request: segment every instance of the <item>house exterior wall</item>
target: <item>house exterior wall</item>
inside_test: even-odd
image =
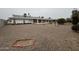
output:
[[[23,24],[26,23],[24,24],[33,23],[33,20],[21,20],[17,19],[19,20],[15,20],[15,24]],[[14,24],[14,20],[10,20],[6,22],[9,24]]]
[[[15,20],[15,23],[18,24],[23,24],[23,20]]]
[[[33,23],[33,20],[25,20],[25,23]]]
[[[10,24],[13,24],[13,20],[11,20],[6,23]]]

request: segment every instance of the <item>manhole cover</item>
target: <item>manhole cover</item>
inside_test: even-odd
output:
[[[12,47],[25,47],[34,45],[34,40],[30,39],[20,39],[22,40],[17,40],[13,43]]]

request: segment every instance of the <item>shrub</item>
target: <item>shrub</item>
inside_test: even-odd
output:
[[[72,22],[71,18],[67,18],[66,21],[66,22],[71,23]]]
[[[63,24],[62,25],[67,22],[66,21],[64,18],[61,18],[57,20],[58,25],[59,24]]]
[[[75,16],[72,20],[72,24],[75,25],[78,23],[78,18],[75,18]]]
[[[73,31],[78,32],[79,30],[79,24],[75,25],[73,25],[72,28]]]

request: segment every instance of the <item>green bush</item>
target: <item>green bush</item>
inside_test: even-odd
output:
[[[78,18],[74,17],[73,16],[72,23],[74,25],[78,24],[79,20],[78,22]]]
[[[78,32],[79,32],[79,24],[75,25],[73,25],[72,28],[73,31]]]
[[[71,23],[72,21],[72,19],[71,18],[68,18],[67,17],[66,22]]]
[[[61,18],[57,20],[57,23],[62,25],[67,22],[66,21],[64,18],[63,18]]]

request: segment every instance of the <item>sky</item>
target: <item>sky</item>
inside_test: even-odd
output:
[[[23,15],[25,13],[30,13],[32,17],[33,16],[38,16],[36,17],[40,16],[44,16],[46,18],[51,17],[53,19],[62,18],[60,17],[65,18],[69,18],[71,15],[73,8],[0,8],[0,19],[8,19],[8,17],[10,17],[14,14],[19,15]]]

